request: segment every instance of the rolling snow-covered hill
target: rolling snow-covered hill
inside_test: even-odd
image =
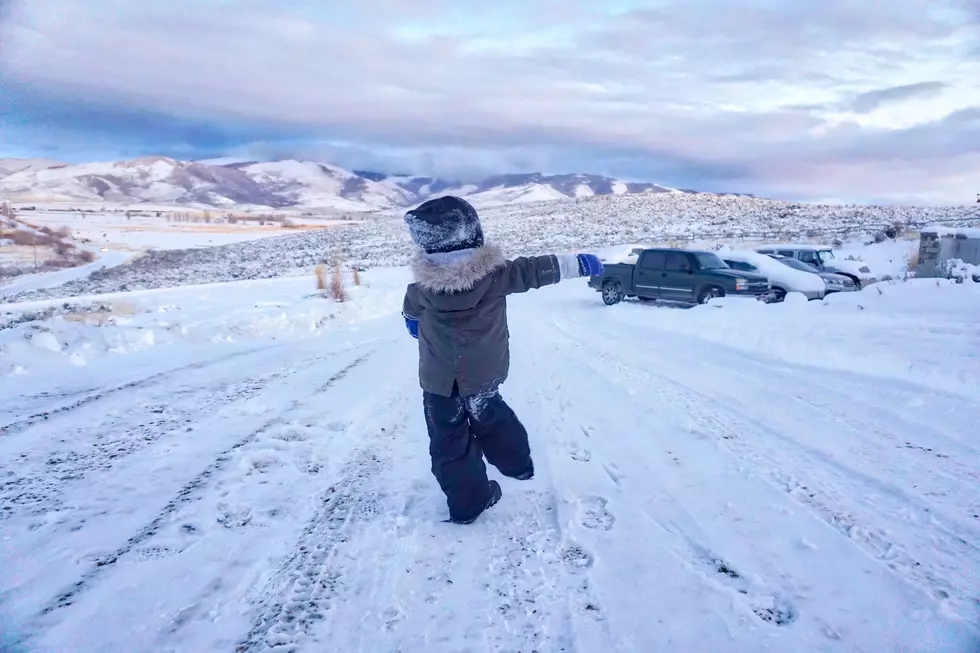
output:
[[[243,166],[234,164],[223,167],[240,170],[263,189],[288,203],[278,206],[300,206],[310,208],[330,207],[350,211],[362,211],[404,205],[410,201],[411,195],[402,189],[376,182],[339,167],[321,163],[286,160],[266,163],[255,163]]]
[[[144,157],[126,161],[61,166],[37,169],[29,167],[0,179],[0,194],[8,200],[27,202],[97,201],[122,204],[163,203],[229,208],[245,206],[274,207],[300,206],[348,211],[366,211],[404,201],[397,191],[335,167],[309,162],[285,161],[271,163],[216,165],[181,161],[165,157]]]
[[[426,177],[354,171],[319,162],[289,160],[260,162],[224,158],[192,162],[154,156],[123,161],[72,165],[41,159],[0,159],[0,198],[25,203],[96,202],[122,204],[168,203],[205,208],[291,208],[316,211],[365,212],[406,208],[443,193],[468,197],[479,207],[605,195],[681,192],[657,184],[621,181],[613,178],[582,174],[546,175],[538,173],[499,175],[471,183]]]
[[[545,175],[538,173],[495,175],[477,183],[463,184],[425,177],[386,176],[382,174],[360,172],[384,183],[399,187],[415,195],[414,199],[417,204],[434,195],[449,193],[464,197],[477,207],[487,207],[543,201],[581,198],[602,195],[614,195],[687,192],[648,182],[627,182],[608,177],[584,174]]]
[[[67,164],[44,158],[37,158],[19,159],[8,158],[4,159],[0,159],[0,180],[18,172],[31,172],[65,165]]]

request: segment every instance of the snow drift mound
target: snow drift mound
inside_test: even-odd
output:
[[[387,315],[399,311],[408,273],[403,269],[366,274],[362,286],[354,286],[349,273],[346,281],[348,301],[335,303],[327,294],[315,290],[314,277],[262,280],[185,287],[157,291],[99,295],[98,299],[68,302],[44,301],[0,308],[0,375],[38,375],[66,364],[82,367],[100,358],[134,353],[169,344],[231,343],[257,339],[293,339],[317,336],[332,327]]]
[[[980,385],[980,367],[976,363],[976,319],[980,302],[980,284],[969,282],[961,284],[945,279],[917,279],[878,283],[857,292],[831,294],[821,301],[808,301],[799,293],[789,293],[784,303],[774,304],[726,298],[685,311],[668,310],[630,311],[628,320],[684,334],[693,334],[702,339],[791,364],[914,381],[952,392],[973,393]],[[945,358],[936,357],[935,351],[945,352]]]

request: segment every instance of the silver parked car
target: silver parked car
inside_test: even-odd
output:
[[[808,264],[820,271],[841,274],[852,279],[858,289],[877,281],[868,265],[862,261],[855,261],[837,258],[830,247],[809,245],[777,244],[756,248],[757,252],[769,255],[777,255],[796,259]]]
[[[838,292],[850,292],[859,290],[853,279],[847,276],[835,273],[822,271],[798,259],[782,256],[775,254],[769,254],[772,258],[794,269],[819,275],[824,281],[826,285],[826,294]]]

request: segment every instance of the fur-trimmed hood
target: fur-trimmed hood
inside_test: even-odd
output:
[[[477,248],[460,258],[445,257],[445,261],[434,260],[438,257],[418,252],[412,261],[411,266],[417,283],[428,291],[439,293],[456,293],[470,290],[480,281],[505,264],[505,259],[500,248],[492,244]]]

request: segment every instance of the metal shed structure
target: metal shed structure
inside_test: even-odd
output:
[[[967,264],[980,265],[980,228],[933,226],[921,229],[917,275],[919,277],[948,277],[950,272],[949,262],[959,259]]]

